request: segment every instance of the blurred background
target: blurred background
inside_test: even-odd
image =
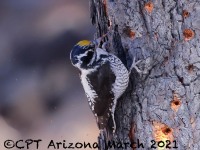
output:
[[[83,39],[93,39],[93,35],[96,29],[91,24],[89,12],[89,4],[88,0],[34,0],[30,1],[24,0],[5,0],[0,2],[0,92],[0,150],[4,150],[3,142],[7,139],[22,139],[31,138],[44,140],[40,149],[47,149],[45,143],[52,139],[62,142],[64,140],[68,142],[79,142],[84,141],[93,142],[97,141],[98,132],[95,119],[89,108],[86,97],[79,79],[78,70],[71,65],[69,58],[70,51],[74,44]]]

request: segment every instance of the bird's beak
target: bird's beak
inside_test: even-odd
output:
[[[96,39],[91,42],[95,44],[95,47],[99,47],[101,42],[104,38],[105,36],[106,38],[107,34],[105,34],[103,35],[97,39]]]
[[[100,44],[102,40],[101,36],[100,38],[94,40],[91,42],[95,45],[95,49],[101,46],[100,45]]]

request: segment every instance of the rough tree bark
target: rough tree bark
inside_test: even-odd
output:
[[[126,142],[135,142],[132,148],[126,149],[152,149],[151,146],[159,148],[165,145],[163,149],[168,145],[171,149],[190,150],[200,150],[200,56],[200,0],[154,0],[150,1],[144,0],[90,0],[91,15],[92,23],[96,25],[97,32],[95,37],[99,37],[108,32],[109,28],[114,31],[107,37],[111,44],[110,50],[116,54],[126,65],[129,69],[133,56],[138,60],[142,60],[138,67],[144,72],[139,74],[132,70],[130,84],[127,90],[119,100],[115,114],[117,129],[114,137],[105,132],[99,136],[100,149],[109,149],[103,146],[103,142],[110,140],[118,140],[123,143]],[[144,145],[139,148],[138,141]],[[156,144],[154,145],[152,140],[155,140]],[[122,144],[124,150],[126,146]],[[170,140],[171,142],[165,140]]]

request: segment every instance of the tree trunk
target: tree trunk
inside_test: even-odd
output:
[[[96,37],[99,37],[111,30],[114,31],[108,36],[108,40],[111,44],[109,49],[117,55],[126,65],[128,69],[132,62],[133,57],[141,61],[138,66],[143,73],[137,73],[134,69],[132,72],[129,86],[123,96],[118,100],[118,104],[115,113],[115,117],[117,128],[115,135],[111,135],[110,131],[105,131],[99,135],[99,139],[100,149],[110,149],[102,143],[113,140],[116,142],[122,142],[113,149],[123,148],[124,149],[155,149],[168,149],[166,148],[185,150],[200,150],[200,55],[200,0],[154,0],[150,1],[142,0],[90,0],[91,15],[92,23],[96,25],[97,32]],[[131,147],[127,146],[124,142],[132,143]]]

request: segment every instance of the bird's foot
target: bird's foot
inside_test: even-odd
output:
[[[134,68],[139,74],[143,72],[136,66],[141,62],[141,60],[137,61],[136,63],[135,58],[134,56],[132,64],[129,70],[129,76],[133,68]]]

